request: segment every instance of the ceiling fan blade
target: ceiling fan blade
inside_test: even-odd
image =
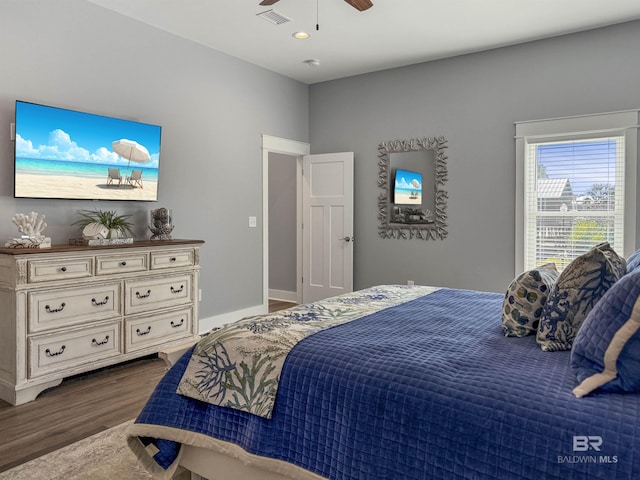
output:
[[[280,0],[264,0],[260,2],[259,5],[264,6],[269,6],[274,4],[278,2]]]
[[[373,6],[373,3],[369,0],[345,0],[345,2],[360,11],[364,11]]]

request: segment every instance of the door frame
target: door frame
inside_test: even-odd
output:
[[[278,153],[293,156],[298,158],[297,165],[297,177],[299,183],[302,175],[301,168],[301,162],[302,156],[310,154],[310,144],[293,140],[262,134],[262,164],[263,196],[262,200],[263,208],[262,216],[263,220],[263,310],[268,313],[269,293],[269,224],[268,220],[269,214],[269,184],[268,171],[269,153]],[[301,217],[300,194],[297,194],[297,230],[296,275],[298,302],[301,303],[302,289],[302,264]]]

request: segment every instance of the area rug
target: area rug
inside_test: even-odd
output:
[[[127,426],[133,422],[129,421],[105,431],[92,436],[1,473],[0,480],[140,480],[153,479],[143,467],[139,465],[134,455],[127,445],[125,436]]]

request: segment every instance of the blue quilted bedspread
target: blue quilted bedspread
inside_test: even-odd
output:
[[[137,423],[174,427],[204,434],[238,444],[248,452],[290,462],[330,479],[563,479],[635,479],[640,473],[640,394],[595,394],[578,400],[570,391],[577,384],[569,366],[569,352],[541,352],[533,336],[521,338],[501,336],[501,294],[443,289],[429,295],[316,334],[303,340],[290,353],[283,368],[273,416],[269,419],[187,398],[174,393],[188,361],[187,354],[166,374],[138,418]],[[174,442],[144,438],[143,443],[153,442],[160,450],[154,461],[165,467],[172,463],[180,446]]]

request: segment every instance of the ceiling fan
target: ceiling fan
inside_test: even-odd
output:
[[[345,0],[346,4],[347,3],[356,9],[360,11],[364,11],[374,5],[370,0]],[[258,5],[265,6],[269,6],[275,4],[280,0],[262,0]]]

